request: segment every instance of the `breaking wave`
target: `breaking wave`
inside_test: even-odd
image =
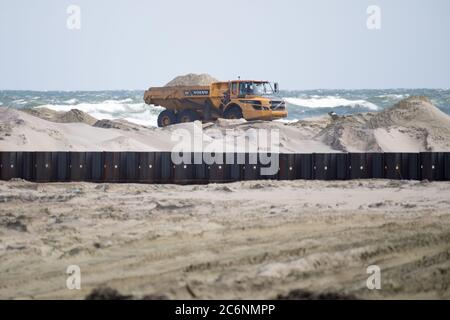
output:
[[[149,126],[156,126],[158,114],[164,109],[160,107],[146,105],[145,103],[131,103],[133,99],[125,99],[123,100],[108,100],[98,103],[61,104],[59,105],[48,104],[39,106],[35,108],[46,108],[57,111],[69,111],[72,109],[77,109],[87,113],[97,119],[109,119],[107,120],[123,119],[140,125]]]

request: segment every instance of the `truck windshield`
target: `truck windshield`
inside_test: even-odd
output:
[[[274,93],[273,89],[269,82],[241,82],[240,85],[239,89],[240,95],[256,95],[260,96],[267,95],[273,95]]]
[[[273,95],[274,93],[272,86],[268,82],[266,83],[254,83],[253,86],[254,87],[253,91],[255,95]]]

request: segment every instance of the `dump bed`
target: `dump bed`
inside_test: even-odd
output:
[[[177,87],[153,87],[145,92],[144,99],[147,104],[151,104],[158,105],[170,110],[176,110],[180,109],[185,108],[186,102],[190,102],[194,105],[198,103],[200,105],[204,105],[205,101],[210,97],[210,86],[181,86]]]

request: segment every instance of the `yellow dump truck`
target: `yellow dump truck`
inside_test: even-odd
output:
[[[215,82],[208,86],[153,87],[145,92],[144,99],[146,103],[164,107],[166,110],[161,112],[158,118],[158,126],[163,127],[177,123],[197,121],[195,120],[207,121],[214,120],[218,118],[235,119],[243,118],[249,120],[270,120],[287,117],[287,109],[284,101],[274,95],[278,92],[278,84],[265,81],[240,80],[224,82]]]

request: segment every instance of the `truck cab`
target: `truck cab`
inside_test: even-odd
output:
[[[278,89],[278,84],[266,81],[244,80],[236,80],[228,82],[228,93],[224,93],[229,95],[229,101],[225,101],[225,106],[223,112],[223,116],[230,119],[239,118],[244,118],[250,120],[254,119],[265,120],[272,120],[287,117],[287,112],[285,103],[281,98],[277,97]],[[242,114],[235,110],[240,109]],[[228,110],[234,109],[233,113]]]

